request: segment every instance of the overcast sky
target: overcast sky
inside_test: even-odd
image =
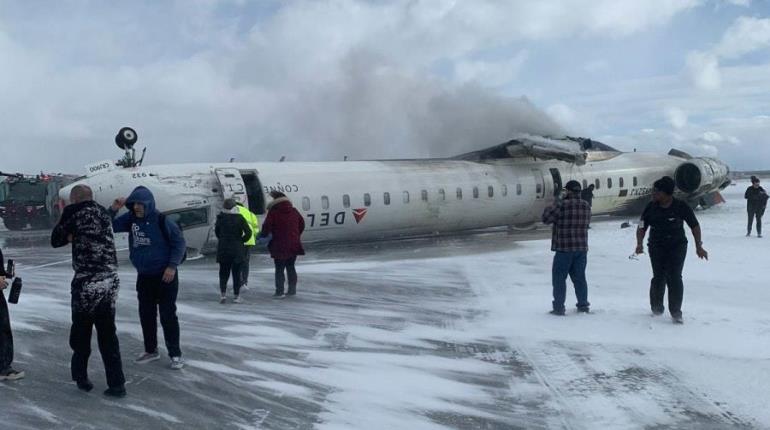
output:
[[[189,0],[112,2],[79,0],[46,1],[0,0],[0,170],[33,172],[41,170],[81,173],[86,163],[121,156],[112,139],[122,125],[133,126],[148,149],[147,163],[239,160],[243,161],[322,160],[448,156],[497,144],[520,132],[588,136],[625,150],[660,151],[675,147],[700,155],[717,155],[736,169],[770,168],[770,0],[648,0],[444,1],[440,0],[354,1]]]

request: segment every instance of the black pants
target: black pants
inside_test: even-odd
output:
[[[91,314],[82,312],[73,311],[69,343],[73,351],[71,362],[71,373],[73,381],[79,381],[87,379],[87,366],[91,351],[92,330],[95,326],[97,333],[97,342],[104,366],[106,374],[107,383],[109,387],[122,387],[126,381],[123,372],[118,338],[116,334],[115,314],[113,309],[100,309]]]
[[[253,246],[246,246],[245,259],[241,265],[241,285],[245,285],[248,284],[249,273],[250,265],[250,258]]]
[[[8,308],[6,300],[3,293],[0,291],[0,371],[4,370],[11,366],[14,354],[12,333],[11,328]]]
[[[220,262],[219,274],[220,290],[222,295],[225,295],[227,288],[227,283],[232,272],[234,296],[238,296],[239,295],[242,279],[242,262],[224,261]]]
[[[284,292],[284,284],[286,280],[284,273],[285,270],[288,277],[288,294],[291,295],[296,294],[297,276],[296,270],[295,268],[296,256],[285,260],[274,259],[275,269],[275,285],[276,289],[275,294],[281,296]]]
[[[176,302],[178,291],[178,272],[171,283],[163,283],[162,274],[156,275],[137,275],[137,288],[140,320],[144,339],[145,352],[152,353],[157,351],[157,316],[159,310],[161,323],[163,330],[165,343],[170,357],[181,357],[180,343],[180,332],[178,320],[176,313]]]
[[[649,247],[649,251],[653,272],[653,276],[650,287],[650,304],[653,312],[661,312],[665,309],[663,303],[666,287],[668,285],[668,297],[669,311],[672,316],[681,316],[681,309],[683,298],[683,288],[682,273],[687,251],[687,241],[679,244],[675,244],[671,246],[653,246]]]
[[[750,234],[752,230],[752,223],[754,218],[756,218],[756,230],[758,235],[761,235],[762,230],[762,226],[761,219],[764,213],[765,208],[761,208],[749,207],[748,210],[748,215],[747,234]]]

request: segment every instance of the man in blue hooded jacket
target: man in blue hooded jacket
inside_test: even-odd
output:
[[[113,228],[115,232],[129,232],[130,259],[137,271],[137,289],[140,320],[143,332],[145,352],[134,361],[141,364],[160,359],[157,347],[157,316],[159,311],[165,342],[171,361],[171,369],[181,369],[183,365],[179,343],[179,325],[176,313],[176,302],[178,291],[178,279],[177,266],[182,262],[186,247],[185,240],[179,227],[156,209],[154,197],[150,190],[140,185],[134,189],[127,199],[116,199],[109,210],[113,218]],[[129,211],[115,219],[116,214],[124,205]]]

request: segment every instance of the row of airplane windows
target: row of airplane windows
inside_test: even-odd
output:
[[[309,197],[302,197],[302,209],[308,212],[311,208],[311,202]],[[328,210],[330,206],[329,196],[321,196],[321,206],[323,210]],[[383,205],[391,205],[391,196],[390,192],[383,192]],[[363,200],[364,206],[369,207],[372,203],[371,193],[365,193]],[[350,195],[344,194],[342,197],[344,208],[351,208]],[[438,201],[446,201],[446,191],[442,188],[437,190]],[[410,203],[410,195],[409,191],[402,191],[402,200],[404,204]],[[457,187],[455,193],[457,200],[463,200],[463,188]],[[421,190],[420,194],[421,200],[427,202],[429,199],[428,190]],[[495,194],[494,186],[487,186],[487,196],[492,199]],[[480,195],[479,187],[473,187],[472,192],[473,199],[478,199]],[[504,197],[508,195],[508,187],[504,183],[501,187],[501,195]],[[522,195],[522,184],[516,184],[516,195]],[[539,195],[542,191],[542,183],[536,184],[536,193]],[[607,178],[607,187],[611,189],[613,185],[612,178]],[[601,183],[599,179],[595,179],[595,189],[600,189]],[[618,183],[621,188],[624,186],[624,180],[621,176]],[[637,186],[637,178],[633,176],[633,186]],[[588,185],[586,180],[583,180],[583,185],[586,189]]]

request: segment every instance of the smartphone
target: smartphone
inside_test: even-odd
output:
[[[12,284],[8,298],[8,302],[14,304],[18,303],[18,301],[22,287],[22,279],[17,277],[14,280]]]

